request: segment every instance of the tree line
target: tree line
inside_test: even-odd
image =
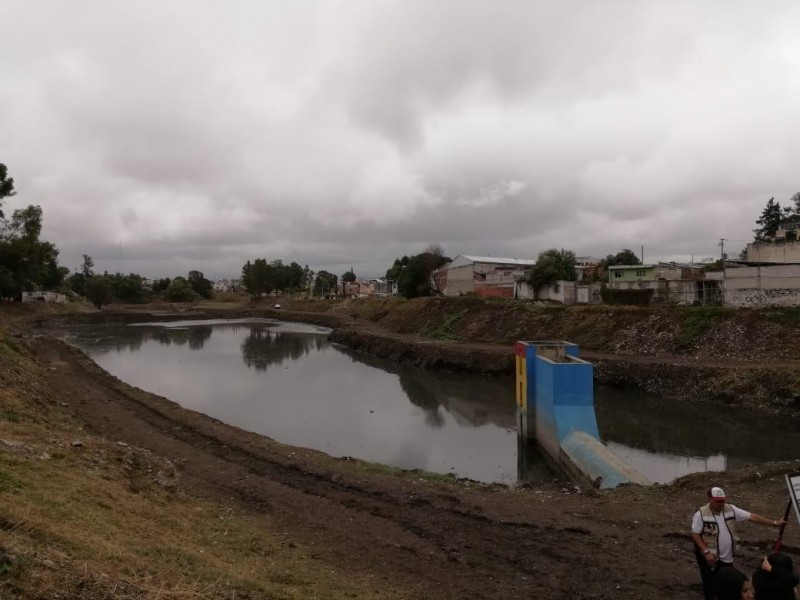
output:
[[[14,210],[8,220],[3,211],[4,202],[16,194],[14,179],[8,176],[8,170],[5,164],[0,164],[0,298],[19,298],[24,291],[32,291],[38,288],[49,289],[57,289],[62,283],[69,270],[58,265],[58,250],[52,243],[39,240],[42,228],[43,212],[40,206],[29,205],[25,208]]]

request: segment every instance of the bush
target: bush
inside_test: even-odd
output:
[[[166,300],[173,302],[191,302],[194,298],[194,292],[185,278],[181,277],[177,277],[171,281],[164,294]]]

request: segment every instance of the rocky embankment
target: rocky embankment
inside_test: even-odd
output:
[[[335,305],[293,302],[284,318],[308,319],[311,314],[318,315],[321,323],[334,327],[332,340],[372,354],[425,367],[453,369],[495,375],[513,374],[512,344],[519,340],[564,340],[579,344],[583,357],[594,363],[597,384],[637,389],[651,393],[712,402],[758,406],[784,412],[800,410],[800,346],[791,342],[800,335],[800,311],[795,309],[735,310],[718,307],[670,307],[648,308],[598,306],[569,307],[475,298],[429,298],[410,301],[386,300],[356,300]]]

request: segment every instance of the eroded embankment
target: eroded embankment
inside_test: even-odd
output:
[[[330,339],[368,353],[425,367],[504,375],[513,373],[512,344],[519,340],[566,340],[580,345],[583,356],[595,364],[596,383],[685,399],[763,407],[787,413],[800,410],[800,345],[790,343],[800,335],[800,311],[793,309],[733,310],[716,307],[672,307],[650,308],[591,306],[568,307],[472,298],[427,298],[410,301],[386,300],[357,300],[331,305],[291,303],[291,309],[325,309],[341,318],[327,323],[335,329]],[[283,316],[305,319],[308,311]]]
[[[291,300],[279,312],[255,303],[246,307],[216,308],[118,309],[63,318],[52,318],[43,324],[48,328],[57,328],[72,322],[124,321],[133,322],[184,319],[269,317],[322,325],[332,329],[331,340],[362,352],[422,367],[505,376],[513,376],[513,343],[518,340],[566,340],[580,345],[582,356],[595,364],[596,384],[631,389],[683,399],[755,406],[786,413],[800,410],[800,345],[790,343],[800,335],[800,313],[792,309],[755,311],[702,307],[691,308],[667,307],[648,309],[628,307],[588,306],[569,307],[466,298],[384,299],[364,299],[335,302]]]

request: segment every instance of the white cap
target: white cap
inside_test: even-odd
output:
[[[723,489],[719,487],[712,487],[709,493],[709,498],[716,500],[725,500],[725,493]]]

